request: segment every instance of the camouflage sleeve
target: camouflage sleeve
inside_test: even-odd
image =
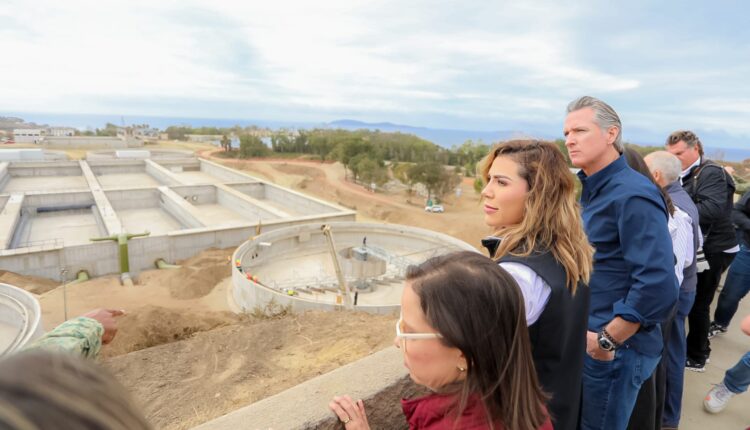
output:
[[[43,349],[58,352],[62,352],[75,354],[85,358],[96,358],[101,348],[101,343],[104,330],[103,326],[97,321],[91,318],[83,317],[78,317],[73,319],[66,321],[35,341],[25,347],[24,350],[39,349]]]

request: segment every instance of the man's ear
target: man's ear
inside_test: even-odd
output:
[[[607,140],[608,144],[614,144],[615,141],[620,131],[619,127],[615,126],[612,126],[608,128],[607,133]]]

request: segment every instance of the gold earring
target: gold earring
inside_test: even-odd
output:
[[[461,372],[465,372],[466,370],[466,368],[461,366],[462,365],[456,365],[457,369]]]

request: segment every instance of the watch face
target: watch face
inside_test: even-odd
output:
[[[614,344],[604,336],[600,336],[598,340],[599,345],[601,349],[608,351],[610,351],[614,350]]]

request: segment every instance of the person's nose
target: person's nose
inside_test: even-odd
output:
[[[489,198],[493,197],[491,195],[490,182],[488,182],[484,187],[481,192],[481,196],[484,198]]]

